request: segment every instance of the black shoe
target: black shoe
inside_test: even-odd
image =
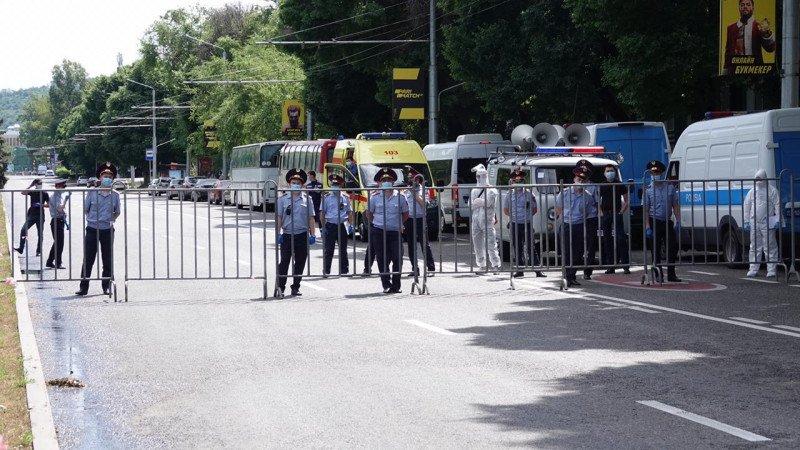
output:
[[[402,292],[401,288],[390,288],[388,292],[388,293],[393,294],[395,294],[402,293]]]
[[[41,255],[41,251],[37,251],[35,256],[38,257],[42,256]]]
[[[513,273],[513,278],[520,278],[524,277],[524,273],[520,271]]]
[[[670,282],[678,283],[682,282],[682,279],[678,278],[675,274],[669,274],[667,278],[667,281]]]
[[[292,288],[291,291],[291,295],[294,296],[302,296],[302,294],[299,289]]]
[[[45,263],[45,267],[47,268],[54,269],[55,267],[53,263],[48,261],[48,262]]]
[[[536,271],[535,273],[537,278],[543,278],[547,276],[541,271]]]
[[[110,295],[111,293],[111,292],[110,288],[103,288],[103,294],[106,295]]]
[[[284,298],[284,289],[280,288],[277,288],[275,293],[275,297],[280,299]]]
[[[327,273],[323,273],[322,277],[323,279],[327,279],[329,276],[329,274]]]
[[[24,248],[22,247],[17,247],[19,248],[14,248],[14,250],[20,254],[23,254],[24,250]]]
[[[88,291],[80,290],[76,292],[75,291],[75,295],[80,296],[86,296],[88,293]]]
[[[362,276],[365,277],[369,277],[371,275],[371,271],[368,271],[366,270],[362,272]]]
[[[603,273],[608,274],[615,274],[615,269],[608,269]]]
[[[623,273],[627,275],[631,274],[631,272],[629,268],[624,268],[623,271]]]
[[[581,286],[581,284],[576,280],[568,280],[567,282],[567,286],[570,287],[577,286]]]
[[[592,280],[591,275],[587,274],[584,274],[583,277],[584,280]]]
[[[383,291],[384,294],[389,294],[391,292],[391,288],[384,288]]]

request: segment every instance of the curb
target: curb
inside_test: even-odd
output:
[[[15,287],[16,305],[16,311],[18,319],[18,329],[23,359],[24,376],[31,382],[26,383],[26,393],[33,440],[33,447],[38,450],[43,449],[58,449],[59,447],[47,389],[29,308],[29,303],[24,283],[18,282]],[[3,206],[6,213],[5,227],[6,227],[9,255],[13,259],[12,238],[12,232],[9,217],[14,212],[7,209],[4,201]],[[19,264],[15,264],[13,276],[16,281],[23,279]]]

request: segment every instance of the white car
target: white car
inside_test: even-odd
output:
[[[45,171],[45,176],[48,177],[54,177],[55,175],[54,171],[50,169],[49,169]]]

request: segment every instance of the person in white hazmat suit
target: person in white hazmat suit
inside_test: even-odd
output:
[[[498,191],[490,186],[488,182],[488,172],[483,164],[479,164],[471,170],[476,174],[477,182],[477,187],[472,189],[470,195],[470,203],[471,217],[470,221],[472,241],[474,249],[476,264],[481,272],[486,271],[487,243],[488,245],[488,255],[493,272],[499,272],[501,264],[497,243],[497,238],[495,226],[496,218],[495,210],[499,195]]]
[[[767,277],[776,277],[776,263],[779,258],[779,249],[776,239],[774,230],[780,226],[780,206],[779,193],[776,187],[767,182],[765,169],[758,169],[755,174],[755,187],[749,191],[744,200],[744,228],[750,231],[750,247],[749,256],[750,264],[747,277],[755,277],[758,273],[763,252],[767,260]]]

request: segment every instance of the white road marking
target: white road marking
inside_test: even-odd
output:
[[[729,434],[750,442],[762,442],[771,441],[771,439],[718,421],[673,407],[657,401],[636,401],[638,403],[661,411]]]
[[[600,301],[599,303],[617,307],[643,312],[653,314],[657,314],[660,312],[636,306],[625,305],[625,304],[608,301]]]
[[[757,320],[739,317],[728,317],[731,319],[740,321],[750,323],[761,325],[767,325],[771,322],[768,322]]]
[[[327,289],[312,283],[305,281],[301,282],[301,284],[302,286],[306,286],[318,291],[327,291]]]
[[[783,329],[787,330],[800,332],[800,328],[796,327],[789,326],[783,325],[774,325],[774,327]]]
[[[718,276],[719,274],[717,273],[701,271],[695,271],[691,270],[693,271],[688,271],[688,272],[697,274],[713,276]]]
[[[413,319],[409,319],[404,321],[405,322],[443,335],[456,335],[458,334],[445,329],[441,328]]]
[[[773,284],[777,284],[777,281],[773,281],[764,279],[753,278],[749,277],[742,277],[741,280],[745,280],[750,281],[764,283]]]

